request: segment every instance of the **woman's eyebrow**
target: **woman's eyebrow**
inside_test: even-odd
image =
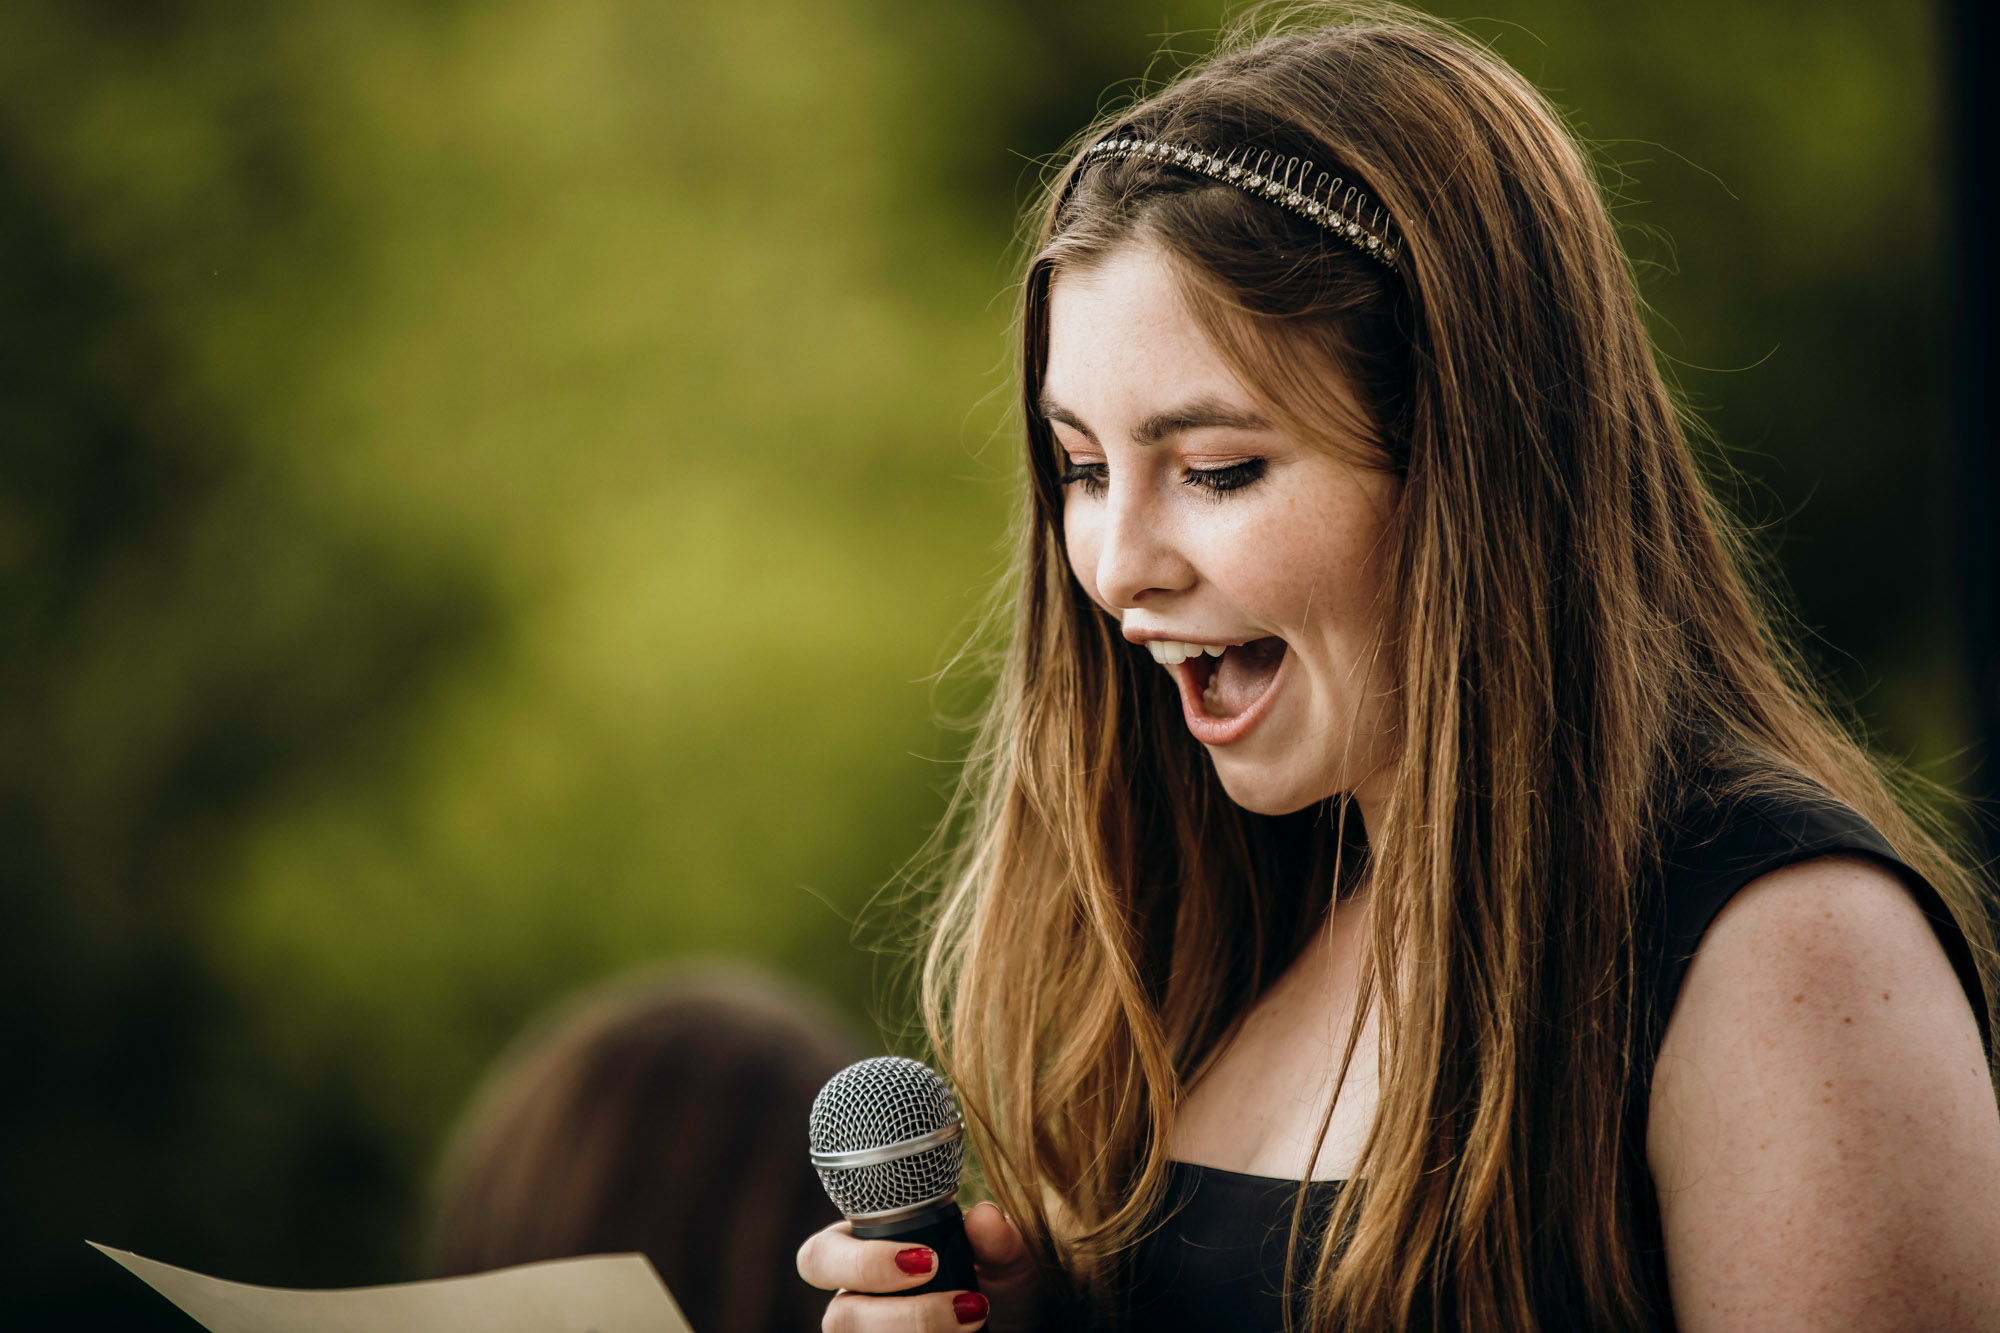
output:
[[[1230,407],[1211,399],[1201,399],[1148,416],[1134,434],[1138,443],[1155,444],[1171,435],[1191,430],[1211,428],[1257,431],[1271,430],[1269,422],[1261,416]],[[1097,437],[1078,416],[1045,396],[1037,404],[1043,417],[1076,429],[1094,444]]]
[[[1142,443],[1155,443],[1173,434],[1191,430],[1211,428],[1258,431],[1271,429],[1269,423],[1257,414],[1229,407],[1211,399],[1199,399],[1185,405],[1152,415],[1141,424],[1136,436]]]
[[[1049,420],[1066,425],[1077,431],[1093,444],[1097,443],[1097,438],[1078,416],[1058,404],[1052,399],[1044,395],[1038,402],[1037,406],[1042,416]]]

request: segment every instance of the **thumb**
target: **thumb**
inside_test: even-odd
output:
[[[1037,1294],[1036,1265],[1020,1231],[994,1203],[982,1202],[967,1212],[964,1221],[965,1231],[973,1251],[982,1290],[999,1302],[1021,1307],[1035,1303]]]

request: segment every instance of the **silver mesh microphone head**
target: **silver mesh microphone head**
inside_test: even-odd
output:
[[[833,1076],[814,1099],[809,1122],[811,1160],[830,1199],[850,1221],[887,1223],[954,1199],[963,1162],[962,1118],[955,1098],[940,1076],[923,1063],[894,1056],[859,1061]]]

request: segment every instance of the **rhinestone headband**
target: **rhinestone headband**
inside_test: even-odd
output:
[[[1315,176],[1313,162],[1243,147],[1218,154],[1151,140],[1118,138],[1099,141],[1084,153],[1085,162],[1109,159],[1142,159],[1178,167],[1206,176],[1272,202],[1316,224],[1393,271],[1400,253],[1393,224],[1383,209],[1361,189],[1323,171]]]

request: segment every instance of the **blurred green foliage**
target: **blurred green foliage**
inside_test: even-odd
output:
[[[248,1280],[331,1284],[407,1277],[426,1164],[471,1080],[525,1018],[570,987],[649,957],[726,953],[765,960],[873,1020],[881,969],[851,925],[938,814],[957,744],[926,678],[947,658],[995,571],[1007,507],[1007,245],[1037,167],[1113,88],[1203,49],[1220,15],[1213,4],[759,0],[704,6],[625,0],[237,3],[17,0],[0,11],[0,976],[14,1056],[1,1112],[0,1323],[32,1329],[185,1326],[81,1245],[85,1235]],[[1736,495],[1779,553],[1826,670],[1897,752],[1950,780],[1965,724],[1950,612],[1934,382],[1937,197],[1930,13],[1919,4],[1521,1],[1474,26],[1574,114],[1609,165],[1665,353],[1749,480]]]

